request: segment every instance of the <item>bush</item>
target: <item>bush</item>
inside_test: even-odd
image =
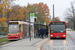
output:
[[[7,32],[0,32],[0,35],[7,35]]]
[[[4,26],[0,27],[0,35],[7,35],[8,29],[8,27],[2,27]]]

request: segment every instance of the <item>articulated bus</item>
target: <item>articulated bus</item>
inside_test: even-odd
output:
[[[8,32],[8,40],[16,40],[24,38],[29,36],[29,24],[28,26],[29,23],[21,21],[9,21],[8,29],[9,27]]]
[[[66,22],[60,21],[52,21],[54,22],[50,22],[50,38],[62,38],[66,39]]]

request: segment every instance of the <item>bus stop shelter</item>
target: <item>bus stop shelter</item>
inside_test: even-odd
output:
[[[39,31],[42,26],[43,26],[44,29],[47,29],[48,26],[41,23],[38,23],[34,24],[34,38],[39,38],[41,34],[40,35],[40,31]]]

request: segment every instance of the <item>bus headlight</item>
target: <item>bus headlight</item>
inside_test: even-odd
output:
[[[7,36],[10,37],[10,35]]]
[[[67,35],[62,35],[65,36]]]
[[[54,35],[49,35],[52,36]]]

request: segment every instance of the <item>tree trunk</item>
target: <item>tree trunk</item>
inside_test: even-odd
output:
[[[74,31],[75,29],[75,21],[74,23]]]

